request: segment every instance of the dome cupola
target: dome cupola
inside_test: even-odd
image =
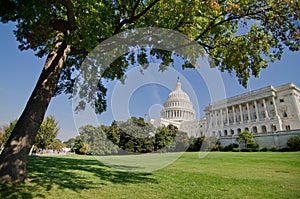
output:
[[[161,112],[161,117],[167,119],[178,122],[192,120],[196,119],[196,113],[194,109],[193,110],[193,105],[187,93],[183,91],[181,87],[181,83],[179,77],[178,78],[175,90],[171,92],[168,96],[168,98],[164,104],[164,108]]]

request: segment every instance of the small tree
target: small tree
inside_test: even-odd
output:
[[[63,146],[63,144],[60,139],[54,139],[53,142],[49,145],[49,149],[50,148],[57,151],[58,152],[60,152],[62,150]]]
[[[2,136],[2,141],[1,146],[5,146],[6,143],[11,134],[11,133],[13,130],[18,120],[16,119],[12,121],[11,121],[9,125],[7,127],[6,125],[1,128]]]
[[[89,144],[85,143],[84,143],[80,150],[80,152],[81,152],[85,155],[90,151],[90,147]]]
[[[255,142],[254,137],[252,133],[246,130],[244,131],[241,133],[240,133],[238,138],[237,139],[237,140],[239,143],[244,145],[246,149],[247,147],[248,149],[248,145],[251,144],[255,144]]]
[[[75,152],[76,154],[80,154],[81,152],[81,148],[83,147],[84,143],[83,144],[82,140],[80,136],[76,136],[74,143],[74,144],[71,150]]]
[[[292,138],[291,136],[287,142],[287,145],[293,150],[295,151],[299,151],[300,149],[300,136],[292,136]]]
[[[47,116],[43,121],[38,131],[38,133],[35,139],[35,145],[39,148],[43,149],[47,149],[54,140],[56,137],[59,131],[58,122],[56,121],[55,120],[53,116]]]

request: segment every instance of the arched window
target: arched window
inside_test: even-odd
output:
[[[267,129],[265,125],[262,125],[261,127],[262,133],[267,133]]]
[[[257,132],[257,127],[255,125],[252,129],[252,133],[256,134]]]
[[[241,129],[239,127],[237,130],[238,135],[239,134],[241,133]]]
[[[224,130],[224,135],[227,136],[228,134],[227,130]]]
[[[276,125],[272,124],[271,127],[272,132],[275,132],[277,129]]]

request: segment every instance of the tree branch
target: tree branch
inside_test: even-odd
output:
[[[66,34],[69,29],[70,29],[69,24],[69,22],[64,20],[58,19],[60,20],[55,20],[51,22],[51,25],[53,29],[61,32],[65,34]]]
[[[73,47],[71,47],[71,53],[70,51],[69,55],[79,55],[80,54],[87,55],[89,52],[83,49],[77,49]]]
[[[125,24],[129,24],[133,22],[138,19],[144,15],[158,2],[160,1],[158,0],[154,0],[153,2],[148,5],[145,9],[138,14],[136,15],[134,15],[135,11],[137,8],[139,4],[139,1],[134,5],[132,14],[130,18],[129,19],[125,19],[120,22],[116,28],[114,32],[114,34],[117,34]]]
[[[70,30],[74,30],[76,26],[76,24],[74,12],[72,2],[69,0],[62,0],[62,4],[66,7],[67,11],[67,14],[69,26]]]
[[[207,27],[199,36],[194,39],[195,41],[199,40],[202,36],[212,29],[226,22],[231,21],[236,19],[240,19],[248,16],[255,16],[259,14],[264,13],[270,10],[270,8],[264,10],[262,9],[256,12],[250,13],[248,13],[249,11],[245,14],[233,16],[231,16],[226,19],[219,22],[215,24],[212,23],[214,23],[216,19],[225,14],[226,13],[223,13],[215,18]]]

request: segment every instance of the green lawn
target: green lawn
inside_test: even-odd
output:
[[[137,173],[122,171],[108,167],[102,164],[93,157],[89,156],[71,156],[49,157],[30,157],[28,165],[28,175],[33,181],[29,184],[0,186],[0,198],[105,198],[203,198],[300,198],[300,153],[294,152],[285,153],[275,152],[246,153],[214,152],[199,160],[198,153],[186,153],[175,162],[166,168],[149,173],[141,172]]]

